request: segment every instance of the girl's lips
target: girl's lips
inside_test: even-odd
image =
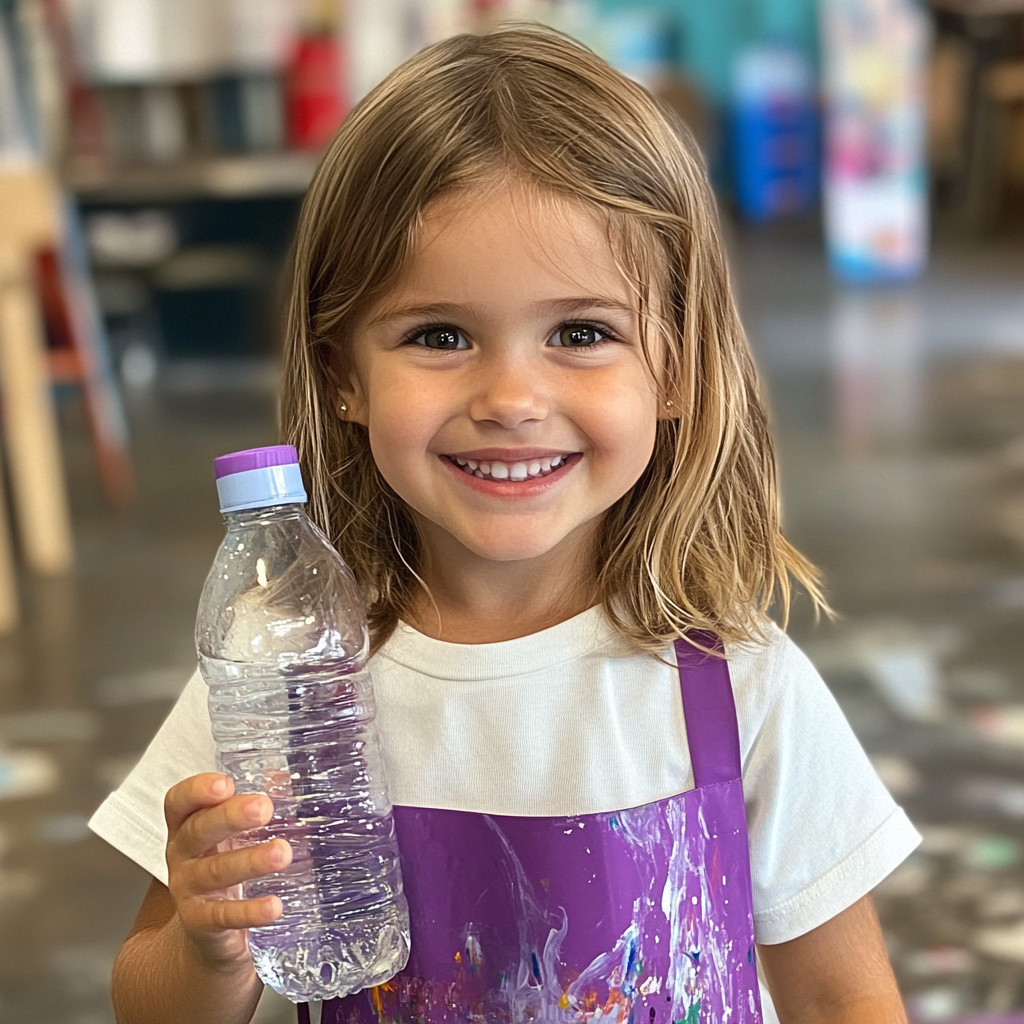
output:
[[[564,455],[548,455],[538,458],[513,462],[471,459],[460,456],[441,456],[441,458],[462,481],[480,492],[503,497],[525,497],[547,489],[568,472],[582,459],[582,453],[578,452]]]
[[[569,458],[569,453],[548,453],[536,456],[528,456],[517,453],[517,457],[512,459],[499,458],[482,455],[450,455],[446,457],[468,474],[480,479],[509,480],[517,482],[546,476],[560,467]]]
[[[498,461],[513,464],[517,462],[529,461],[570,455],[575,452],[570,449],[562,449],[534,447],[500,448],[495,447],[445,453],[452,459],[461,459],[479,461]]]

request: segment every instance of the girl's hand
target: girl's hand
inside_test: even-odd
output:
[[[166,857],[169,874],[168,888],[178,918],[193,949],[203,963],[227,966],[241,961],[251,963],[245,929],[271,923],[282,914],[281,901],[275,896],[252,899],[229,899],[227,891],[245,881],[281,870],[291,862],[292,850],[284,838],[235,850],[229,848],[229,840],[239,833],[268,823],[274,810],[270,798],[262,794],[235,795],[232,779],[220,773],[206,773],[185,779],[168,790],[165,800],[165,814],[168,830]]]

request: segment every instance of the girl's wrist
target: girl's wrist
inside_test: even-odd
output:
[[[191,939],[175,913],[166,923],[137,931],[123,945],[114,966],[112,982],[112,995],[117,1021],[130,1024],[247,1024],[255,1012],[263,987],[247,949],[244,956],[210,957]]]
[[[194,969],[224,977],[236,977],[240,980],[251,978],[254,985],[262,986],[255,969],[244,933],[224,932],[223,949],[217,949],[218,942],[199,941],[186,930],[179,916],[175,913],[163,928],[169,930],[168,938],[173,945],[178,948]]]

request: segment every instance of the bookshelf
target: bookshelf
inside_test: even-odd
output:
[[[155,203],[192,199],[249,199],[279,196],[301,196],[307,188],[319,159],[320,153],[300,151],[279,151],[263,153],[226,156],[220,155],[169,162],[153,162],[130,164],[113,164],[81,159],[71,161],[64,176],[67,186],[82,201],[92,203],[116,202]]]

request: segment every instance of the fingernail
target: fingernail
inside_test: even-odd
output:
[[[245,809],[247,816],[254,819],[258,819],[264,817],[264,802],[262,797],[255,797],[246,802]]]
[[[222,776],[214,780],[210,786],[212,794],[217,797],[222,796],[227,792],[227,780]]]

